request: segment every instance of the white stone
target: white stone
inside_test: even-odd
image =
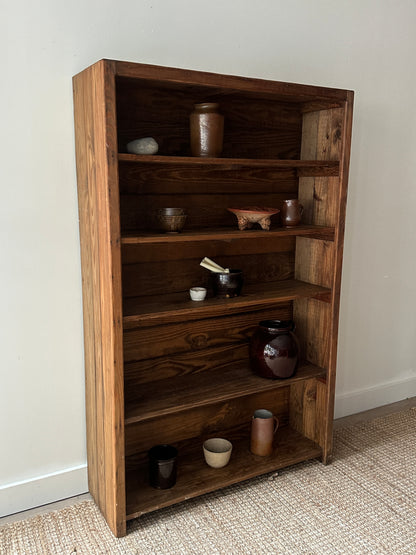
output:
[[[144,137],[146,138],[137,139],[132,141],[127,144],[127,152],[134,154],[156,154],[158,151],[158,144],[154,138],[150,137]]]

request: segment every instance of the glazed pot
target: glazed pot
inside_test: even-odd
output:
[[[229,272],[212,272],[212,284],[214,295],[220,298],[231,298],[239,296],[241,292],[243,284],[243,271],[235,269],[230,269]]]
[[[290,378],[295,372],[298,364],[299,352],[299,345],[298,340],[293,332],[294,328],[294,323],[290,320],[286,321],[276,320],[266,320],[260,322],[251,339],[250,344],[250,364],[253,371],[261,377],[273,379],[280,378]]]
[[[194,110],[190,116],[190,138],[191,152],[193,156],[208,157],[216,157],[221,155],[223,144],[224,117],[219,112],[219,105],[215,103],[194,104]]]
[[[149,452],[149,481],[151,486],[157,489],[168,489],[174,486],[176,482],[177,472],[177,458],[178,452],[176,448],[170,445],[162,444],[151,448]]]
[[[287,226],[295,226],[300,224],[303,211],[303,205],[299,203],[297,199],[284,200],[281,209],[281,217],[282,225]]]

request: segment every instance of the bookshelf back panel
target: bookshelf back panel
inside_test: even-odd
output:
[[[225,116],[223,157],[270,158],[280,158],[295,159],[300,157],[302,126],[302,116],[300,107],[294,104],[247,96],[242,93],[231,92],[227,94],[214,88],[187,86],[179,88],[165,87],[141,80],[120,79],[116,79],[118,140],[119,152],[127,152],[125,144],[134,139],[151,136],[155,138],[159,145],[159,154],[183,156],[190,156],[189,135],[189,118],[195,104],[205,102],[219,102],[220,112]]]
[[[120,196],[121,224],[122,233],[128,231],[158,231],[160,227],[157,220],[157,211],[162,208],[171,207],[179,207],[184,209],[187,215],[184,230],[226,227],[232,229],[237,229],[237,220],[235,214],[229,212],[228,208],[243,208],[249,206],[269,207],[280,209],[284,200],[296,198],[296,186],[295,184],[287,191],[271,192],[267,194],[254,192],[248,194],[244,192],[237,194],[229,194],[225,188],[221,193],[207,194],[201,186],[194,194],[174,194],[169,192],[163,195],[143,194],[128,194]],[[279,224],[279,218],[274,214],[271,218],[272,227],[276,228]]]
[[[140,382],[140,377],[143,373],[143,382],[148,381],[153,369],[153,380],[189,372],[197,372],[207,364],[211,367],[210,356],[219,363],[226,365],[235,361],[237,355],[233,352],[234,348],[239,349],[247,344],[258,322],[265,319],[287,319],[292,317],[292,303],[283,303],[272,309],[236,314],[219,318],[208,318],[204,319],[130,330],[124,331],[124,355],[126,379]],[[206,356],[205,362],[200,361]]]
[[[218,435],[225,436],[229,428],[242,427],[243,433],[248,435],[252,416],[255,410],[262,408],[270,410],[281,420],[283,424],[288,422],[289,416],[289,404],[290,390],[289,386],[238,399],[233,399],[229,401],[196,408],[186,411],[186,415],[179,413],[152,419],[148,421],[132,424],[126,427],[126,458],[135,455],[145,457],[148,451],[153,445],[162,443],[175,444],[194,438],[199,442],[205,437],[211,435]]]
[[[139,297],[151,295],[162,295],[171,293],[182,292],[189,297],[189,288],[196,286],[202,286],[212,290],[211,284],[212,277],[210,272],[199,265],[205,254],[201,249],[201,255],[194,259],[184,260],[173,260],[148,263],[129,264],[123,267],[123,279],[122,284],[124,297]],[[216,256],[214,261],[226,268],[237,269],[243,271],[244,283],[242,293],[244,293],[244,287],[250,285],[258,285],[260,291],[262,283],[267,283],[290,279],[294,276],[294,264],[295,254],[293,250],[288,252],[274,252],[249,256],[242,254],[231,256]]]

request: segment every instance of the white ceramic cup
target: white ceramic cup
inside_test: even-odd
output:
[[[190,292],[190,296],[193,301],[202,301],[205,299],[207,291],[205,288],[201,287],[192,287],[189,292]]]
[[[203,449],[205,460],[208,465],[213,468],[221,468],[227,465],[230,459],[232,450],[232,443],[224,438],[212,438],[205,441],[203,445]]]

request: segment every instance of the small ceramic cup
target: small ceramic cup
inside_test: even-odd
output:
[[[221,468],[227,465],[230,459],[232,450],[232,443],[224,438],[212,438],[205,441],[203,445],[203,449],[205,460],[208,465],[213,468]]]
[[[177,458],[178,452],[176,448],[170,445],[162,444],[151,448],[149,452],[149,481],[151,486],[157,489],[168,489],[174,486],[176,482],[177,472]]]
[[[192,287],[189,292],[190,292],[190,296],[193,302],[194,301],[202,301],[205,299],[207,291],[205,288],[201,287]]]

